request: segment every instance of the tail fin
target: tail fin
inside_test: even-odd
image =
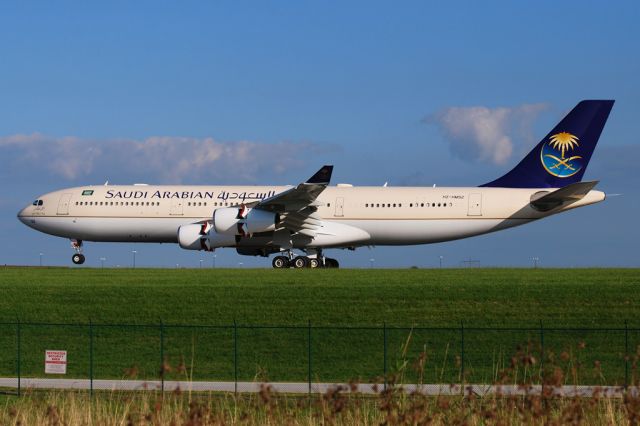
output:
[[[514,168],[502,177],[480,186],[487,187],[532,188],[560,188],[573,183],[580,182],[614,103],[614,100],[585,100],[578,103],[570,113]]]

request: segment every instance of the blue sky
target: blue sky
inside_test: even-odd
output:
[[[534,256],[545,266],[638,266],[638,194],[640,153],[638,115],[640,100],[639,6],[637,2],[271,2],[122,2],[5,2],[0,5],[0,233],[0,264],[37,264],[42,251],[46,264],[67,265],[72,252],[66,240],[37,233],[15,220],[16,211],[40,194],[67,186],[110,183],[295,184],[326,163],[335,164],[334,181],[362,185],[409,185],[470,186],[484,183],[508,171],[578,100],[590,98],[616,99],[616,104],[584,178],[601,180],[600,189],[621,195],[602,203],[508,231],[461,241],[418,247],[365,249],[333,253],[345,266],[366,267],[372,257],[378,267],[435,266],[442,254],[446,266],[459,266],[462,259],[479,259],[483,265],[528,266]],[[87,264],[95,266],[103,256],[109,265],[130,265],[132,249],[138,250],[137,263],[148,266],[198,266],[200,258],[210,265],[211,257],[172,246],[88,243],[86,248]],[[219,266],[260,266],[267,262],[220,249],[215,260]],[[203,164],[193,160],[203,145],[228,153]],[[138,156],[127,155],[128,148],[137,150]]]

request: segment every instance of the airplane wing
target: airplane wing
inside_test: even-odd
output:
[[[294,187],[261,201],[249,207],[280,213],[281,220],[275,234],[289,242],[291,234],[301,234],[308,237],[313,238],[321,225],[321,218],[316,212],[317,208],[316,199],[329,184],[333,169],[333,165],[325,165],[306,181]]]
[[[307,207],[314,207],[315,201],[319,195],[329,184],[333,168],[333,165],[325,165],[306,181],[298,185],[259,202],[251,207],[263,210],[272,211],[280,213],[295,212],[305,209]]]

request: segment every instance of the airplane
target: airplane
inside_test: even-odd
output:
[[[107,242],[177,243],[185,250],[213,251],[219,248],[235,248],[240,255],[265,256],[276,254],[272,261],[273,268],[338,268],[340,262],[324,255],[324,249],[430,244],[475,236],[518,226],[559,213],[603,201],[606,193],[593,189],[599,181],[581,181],[613,105],[614,100],[585,100],[580,102],[509,172],[496,180],[474,187],[355,187],[346,183],[329,187],[333,166],[325,165],[306,181],[294,186],[153,186],[144,184],[87,186],[64,189],[42,195],[18,213],[19,221],[41,232],[70,239],[74,252],[71,262],[81,265],[85,260],[82,250],[84,241]]]

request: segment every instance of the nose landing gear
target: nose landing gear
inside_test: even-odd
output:
[[[71,240],[71,244],[72,248],[77,252],[72,256],[72,262],[77,265],[82,265],[85,261],[85,257],[82,253],[82,248],[83,244],[82,240],[77,240],[73,239]]]

